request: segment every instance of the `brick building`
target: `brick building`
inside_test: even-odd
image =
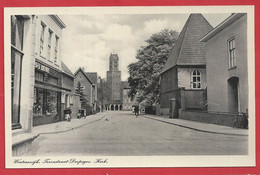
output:
[[[205,47],[205,43],[201,43],[200,39],[212,29],[212,27],[206,19],[200,14],[191,14],[187,20],[171,53],[165,65],[162,70],[161,74],[160,87],[160,110],[162,115],[168,115],[170,111],[171,105],[171,100],[176,100],[178,108],[187,109],[203,109],[206,99],[206,68]]]
[[[121,93],[122,95],[121,86],[121,71],[119,71],[119,58],[117,54],[110,54],[109,61],[109,71],[107,71],[107,79],[106,83],[108,87],[109,103],[107,106],[107,109],[110,110],[114,110],[119,111],[117,110],[122,110],[122,100]]]
[[[90,79],[84,69],[80,67],[74,74],[75,78],[74,81],[74,87],[76,95],[77,96],[81,96],[80,100],[81,108],[81,109],[85,109],[85,115],[89,115],[94,113],[95,107],[95,85]],[[76,105],[74,109],[73,107],[73,113],[77,114]],[[77,99],[79,100],[79,98],[75,98],[74,101]],[[75,102],[78,103],[80,102]]]

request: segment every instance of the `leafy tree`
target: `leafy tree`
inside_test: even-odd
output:
[[[167,29],[165,29],[160,32],[153,34],[150,38],[146,40],[147,45],[141,47],[137,52],[136,58],[138,61],[128,65],[128,71],[130,75],[128,82],[131,88],[131,89],[128,95],[132,100],[135,99],[140,103],[142,102],[146,105],[151,105],[155,104],[159,102],[159,88],[160,90],[159,83],[160,73],[165,63],[177,40],[179,32]]]

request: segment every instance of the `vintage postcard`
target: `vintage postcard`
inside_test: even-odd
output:
[[[255,166],[255,85],[254,6],[188,6],[140,7],[80,7],[4,8],[5,118],[6,168],[63,168],[140,167],[232,167]]]

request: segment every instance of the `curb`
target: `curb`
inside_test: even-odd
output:
[[[249,136],[245,134],[235,134],[222,132],[218,132],[205,130],[194,128],[187,126],[182,125],[171,122],[168,122],[163,120],[157,119],[147,116],[143,116],[143,117],[154,120],[169,124],[170,124],[180,127],[196,131],[201,132],[215,134],[227,135],[236,136]]]
[[[84,126],[89,124],[94,123],[103,119],[105,119],[103,118],[107,115],[105,114],[100,118],[98,119],[84,124],[77,126],[67,129],[58,131],[54,131],[46,132],[38,133],[37,132],[38,136],[40,135],[49,134],[55,134],[62,133],[74,130],[75,129],[77,129]]]

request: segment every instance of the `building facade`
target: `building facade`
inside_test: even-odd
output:
[[[75,91],[74,88],[74,76],[72,72],[70,70],[65,64],[62,60],[61,63],[62,75],[61,79],[62,83],[61,100],[61,111],[62,115],[61,116],[61,120],[65,120],[65,117],[64,110],[70,108],[68,109],[72,109],[72,107],[74,102],[73,99]],[[71,114],[74,115],[76,114]]]
[[[47,123],[43,120],[47,115],[51,118],[59,119],[60,115],[60,104],[61,80],[61,75],[60,62],[62,30],[66,26],[57,15],[14,15],[10,16],[11,30],[11,79],[11,108],[13,139],[12,145],[13,155],[20,155],[27,150],[35,135],[31,133],[31,129],[37,122],[43,124]]]
[[[65,25],[58,16],[52,15],[38,15],[36,23],[36,31],[35,68],[35,85],[34,89],[33,120],[33,126],[61,121],[62,120],[61,103],[62,79],[61,56],[61,50],[62,30],[65,26]]]
[[[172,106],[171,106],[174,99],[176,102],[177,108],[188,109],[203,109],[205,105],[206,99],[206,79],[206,68],[205,47],[205,43],[201,43],[200,39],[212,29],[212,27],[206,19],[200,14],[191,14],[186,22],[172,51],[163,68],[161,73],[160,86],[160,110],[162,115],[168,115]]]
[[[97,104],[98,102],[98,94],[97,96],[98,89],[97,85],[98,81],[98,76],[97,72],[86,72],[87,77],[89,78],[92,83],[92,100],[91,98],[92,103],[93,113],[97,113],[96,112],[100,111],[100,110]]]
[[[247,50],[247,15],[239,13],[237,14],[233,14],[224,21],[205,36],[203,37],[201,41],[206,43],[206,53],[207,75],[207,91],[208,107],[208,111],[215,111],[222,112],[235,113],[246,112],[248,108],[248,73]]]
[[[130,89],[129,85],[127,81],[123,81],[121,82],[122,90],[122,96],[123,110],[128,111],[132,111],[132,110],[134,103],[128,95],[131,88]]]
[[[119,58],[117,54],[110,54],[109,61],[109,71],[107,71],[107,79],[106,83],[108,87],[109,93],[109,99],[108,110],[114,110],[119,111],[117,110],[122,110],[121,93],[122,93],[121,88],[121,71],[119,71]]]
[[[95,86],[87,75],[84,69],[80,67],[74,74],[75,79],[74,80],[74,87],[76,95],[76,96],[80,96],[79,101],[80,99],[81,109],[85,109],[85,115],[89,115],[93,114],[93,112],[95,105],[95,101],[94,97],[95,91]],[[74,113],[78,111],[73,110],[73,114]],[[75,98],[74,102],[76,100]],[[77,101],[76,103],[78,103]]]

